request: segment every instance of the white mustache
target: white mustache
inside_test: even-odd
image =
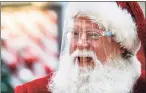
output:
[[[91,57],[96,64],[97,66],[97,64],[100,65],[102,64],[100,62],[97,58],[96,53],[91,50],[78,50],[74,51],[71,55],[71,56],[73,59],[74,60],[78,57]]]
[[[89,50],[77,50],[73,52],[71,56],[74,57],[79,57],[77,56],[84,57],[95,57],[96,55],[93,51]]]

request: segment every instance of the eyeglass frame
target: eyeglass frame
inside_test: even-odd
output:
[[[97,37],[98,36],[98,38],[95,39],[92,38],[92,42],[93,40],[95,41],[104,36],[113,36],[113,35],[111,31],[100,31],[100,30],[99,31],[86,31],[86,39],[89,40],[87,37],[87,33],[98,33]],[[67,34],[69,34],[69,33],[73,33],[73,32],[79,32],[79,31],[69,31],[66,33],[66,37],[67,37],[69,43],[71,43],[72,40],[70,39],[69,38]],[[81,34],[80,33],[77,40],[78,42],[79,38],[81,38]],[[83,32],[82,32],[82,35],[83,35]],[[81,33],[81,32],[80,32]],[[100,35],[99,35],[100,34]],[[74,39],[75,40],[75,39]],[[90,40],[91,40],[91,39]],[[74,43],[74,42],[73,43]]]

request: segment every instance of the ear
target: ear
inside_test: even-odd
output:
[[[141,42],[138,38],[134,43],[134,45],[132,49],[129,51],[132,51],[132,54],[135,55],[136,55],[139,50],[141,46]]]
[[[121,54],[123,58],[127,59],[135,55],[136,55],[140,48],[141,44],[140,40],[138,38],[134,43],[134,45],[132,49],[130,50],[128,50],[122,47],[120,49]]]

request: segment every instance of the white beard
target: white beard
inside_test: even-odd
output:
[[[97,64],[93,71],[89,68],[85,69],[86,68],[80,68],[79,69],[78,64],[74,64],[72,56],[61,56],[59,68],[58,70],[51,79],[51,82],[49,82],[49,91],[51,91],[53,93],[131,93],[133,89],[133,87],[140,75],[140,66],[139,62],[136,57],[134,57],[128,61],[125,60],[120,57],[114,60],[106,62],[109,64],[105,64],[101,66]],[[96,57],[96,64],[100,62],[101,63]]]

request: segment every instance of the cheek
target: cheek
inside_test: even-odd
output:
[[[112,49],[113,47],[112,43],[105,40],[102,40],[102,39],[97,43],[92,45],[92,47],[96,54],[98,59],[103,62],[106,61],[107,57],[110,55],[113,50]],[[104,41],[104,42],[103,43],[103,41]]]
[[[102,61],[106,61],[107,57],[111,56],[112,54],[112,57],[119,55],[120,55],[120,51],[119,53],[120,49],[119,43],[118,45],[116,42],[114,42],[110,41],[110,42],[106,40],[103,41],[105,42],[100,42],[96,45],[93,46],[95,53],[96,51],[97,58],[101,60]]]
[[[93,47],[92,47],[95,52],[97,57],[100,61],[104,61],[106,56],[106,50],[102,43],[97,43],[99,44],[94,44]]]
[[[77,45],[73,44],[70,45],[69,53],[72,54],[76,49]]]
[[[96,43],[97,44],[92,44],[92,50],[96,52],[97,55],[100,51],[101,49],[101,46],[100,45]]]

